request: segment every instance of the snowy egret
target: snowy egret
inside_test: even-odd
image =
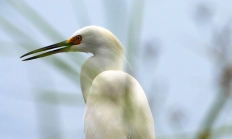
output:
[[[123,52],[123,48],[119,40],[108,30],[97,26],[87,26],[75,32],[68,40],[35,50],[25,54],[21,58],[32,54],[48,50],[49,51],[23,60],[24,61],[43,57],[62,52],[78,51],[81,52],[92,53],[93,55],[84,62],[81,68],[81,87],[83,96],[86,103],[84,118],[84,127],[86,139],[154,139],[154,126],[153,119],[146,95],[137,80],[130,75],[122,71],[123,67],[123,61],[124,57]]]

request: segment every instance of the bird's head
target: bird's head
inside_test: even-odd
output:
[[[121,45],[119,40],[109,31],[108,30],[101,27],[95,26],[87,26],[77,31],[68,39],[64,41],[48,46],[38,49],[34,50],[23,55],[21,58],[29,55],[41,52],[45,52],[44,53],[34,56],[27,58],[22,61],[25,61],[35,59],[63,52],[72,52],[76,51],[80,52],[84,52],[88,53],[89,52],[94,54],[94,55],[98,53],[104,51],[102,52],[112,51],[122,53],[123,51],[122,45]]]

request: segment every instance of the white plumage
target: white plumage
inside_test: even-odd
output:
[[[94,80],[89,93],[86,105],[84,120],[86,139],[154,139],[154,133],[153,120],[151,112],[145,95],[142,88],[139,84],[133,77],[128,74],[124,72],[120,71],[108,70],[110,71],[105,71],[99,74]]]
[[[24,55],[21,57],[31,54],[56,48],[56,50],[25,59],[25,60],[29,60],[46,56],[61,52],[77,51],[82,52],[93,53],[93,56],[87,59],[82,66],[81,71],[81,86],[83,97],[86,103],[84,118],[84,130],[86,139],[155,139],[154,130],[154,124],[153,119],[147,99],[145,94],[139,83],[130,75],[122,71],[123,67],[123,61],[124,57],[123,52],[123,48],[119,40],[109,31],[101,27],[95,26],[88,26],[79,30],[72,35],[70,39],[56,44],[35,50]]]

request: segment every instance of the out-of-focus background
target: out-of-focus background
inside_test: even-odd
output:
[[[130,64],[126,63],[126,71],[133,75],[140,83],[147,95],[154,118],[156,139],[232,139],[232,133],[232,5],[232,0],[149,0],[145,1],[141,0],[59,0],[0,0],[0,105],[0,139],[79,139],[84,138],[83,127],[83,115],[85,106],[79,84],[79,76],[81,63],[92,54],[72,53],[63,53],[44,58],[26,62],[22,62],[19,57],[26,52],[67,39],[77,30],[88,25],[96,25],[104,27],[110,30],[119,38],[126,49],[126,57]]]

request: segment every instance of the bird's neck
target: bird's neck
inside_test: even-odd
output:
[[[104,54],[99,54],[99,53],[87,59],[82,66],[81,71],[81,79],[80,77],[82,93],[84,98],[85,102],[87,101],[88,94],[92,85],[92,83],[96,76],[102,72],[109,70],[122,70],[123,68],[123,53],[118,53],[112,52],[114,53],[109,53],[105,52]]]

